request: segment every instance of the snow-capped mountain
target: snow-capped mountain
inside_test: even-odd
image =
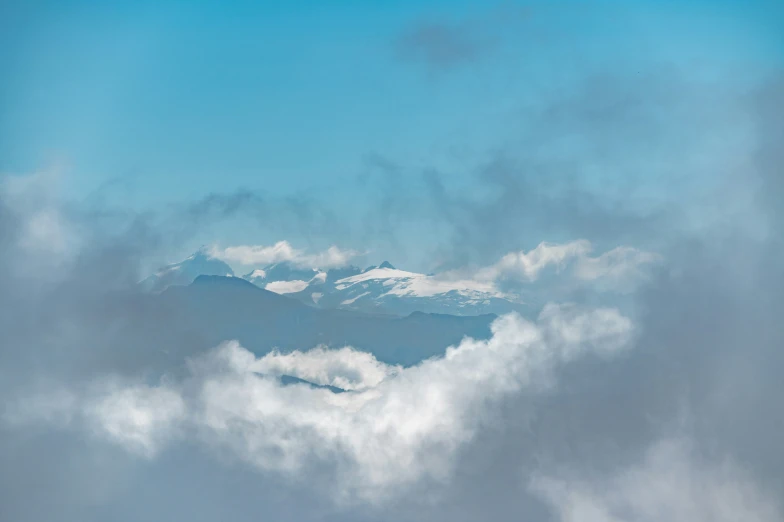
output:
[[[139,283],[145,291],[160,292],[171,286],[177,286],[188,285],[201,275],[234,276],[232,268],[224,262],[211,256],[205,247],[198,251],[180,263],[172,264],[162,268]]]
[[[351,309],[362,311],[378,311],[405,315],[414,311],[430,313],[446,313],[458,315],[474,315],[486,313],[505,313],[513,310],[520,309],[520,305],[509,300],[489,285],[469,280],[453,279],[407,271],[396,268],[387,261],[378,266],[373,266],[348,276],[334,279],[334,283],[325,285],[326,289],[319,301],[321,306]]]
[[[458,315],[500,314],[512,311],[525,311],[525,305],[500,292],[491,284],[468,279],[423,274],[399,269],[386,261],[379,265],[361,269],[354,266],[325,270],[314,268],[303,268],[288,262],[281,262],[248,272],[242,278],[261,288],[294,298],[309,305],[327,309],[337,308],[364,312],[406,315],[413,312],[438,313]],[[189,284],[199,275],[234,275],[230,267],[222,261],[211,257],[207,251],[203,250],[180,263],[166,267],[143,282],[147,289],[158,291],[168,286]]]
[[[315,269],[302,269],[294,267],[289,263],[284,262],[274,264],[261,269],[257,269],[243,276],[243,278],[262,288],[281,294],[295,294],[303,291],[312,283],[324,282],[326,278],[326,273]]]

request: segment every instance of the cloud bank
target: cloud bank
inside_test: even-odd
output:
[[[10,419],[17,423],[36,420],[51,421],[52,403],[68,416],[68,425],[86,427],[95,435],[151,459],[168,444],[181,437],[197,436],[203,443],[230,451],[238,458],[262,470],[295,475],[303,482],[313,462],[323,461],[335,467],[337,495],[344,501],[362,500],[374,503],[386,500],[421,481],[445,482],[452,473],[455,453],[473,438],[490,406],[499,399],[517,393],[541,393],[553,387],[556,368],[592,353],[605,359],[628,347],[634,332],[631,322],[613,309],[582,310],[573,306],[549,305],[534,324],[514,314],[500,318],[492,326],[493,337],[486,341],[466,339],[458,346],[448,348],[444,355],[408,368],[394,367],[379,362],[370,354],[347,348],[335,351],[321,349],[283,354],[274,352],[258,358],[234,341],[189,362],[190,376],[182,381],[166,380],[157,385],[123,384],[117,379],[87,385],[83,391],[60,392],[46,400],[39,396],[15,404]],[[290,375],[319,384],[351,390],[342,394],[304,384],[282,384],[275,375]],[[73,398],[59,403],[64,396]]]

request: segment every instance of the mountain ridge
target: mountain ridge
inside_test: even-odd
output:
[[[322,309],[307,305],[294,298],[268,291],[236,277],[202,276],[188,286],[173,286],[158,294],[149,295],[149,306],[156,310],[165,310],[169,328],[174,331],[187,331],[201,349],[210,348],[233,338],[256,354],[266,353],[273,349],[284,351],[305,350],[321,345],[334,348],[350,346],[369,351],[385,362],[410,365],[432,356],[442,354],[445,347],[459,343],[465,336],[487,339],[490,335],[490,325],[497,316],[492,314],[472,316],[457,316],[416,312],[405,316],[374,314],[342,309]]]
[[[324,309],[342,309],[368,313],[406,316],[417,311],[430,313],[467,316],[527,311],[525,305],[498,291],[490,285],[468,280],[456,280],[399,269],[387,260],[363,269],[353,265],[323,270],[316,268],[304,268],[286,260],[251,270],[239,278],[225,262],[210,256],[209,251],[203,249],[183,261],[163,268],[142,282],[142,287],[148,291],[160,292],[170,286],[182,286],[194,282],[201,276],[227,276],[246,281],[255,286],[280,295],[285,295],[309,306]]]

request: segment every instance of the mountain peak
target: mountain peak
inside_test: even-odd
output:
[[[213,259],[213,255],[212,255],[210,247],[206,245],[202,245],[186,260],[201,259]]]
[[[159,292],[172,285],[187,285],[191,283],[200,275],[235,276],[232,268],[224,262],[211,256],[208,247],[204,246],[184,261],[161,268],[157,273],[150,276],[141,282],[142,287],[148,291]]]
[[[266,279],[267,275],[266,271],[262,269],[256,269],[243,276],[244,279],[251,281],[255,279]]]
[[[194,285],[217,284],[229,284],[233,285],[254,287],[256,286],[244,279],[232,276],[210,275],[198,275],[191,284]]]
[[[394,270],[395,268],[391,263],[387,261],[383,261],[380,265],[372,265],[360,271],[363,273],[378,269],[387,269]]]
[[[509,300],[503,295],[491,288],[487,291],[458,281],[444,281],[399,269],[386,260],[377,265],[362,269],[352,266],[331,269],[323,271],[302,267],[289,261],[283,261],[253,270],[239,278],[235,277],[231,267],[213,256],[208,248],[201,248],[188,259],[180,263],[166,267],[142,282],[142,287],[148,291],[159,292],[172,285],[186,286],[194,282],[197,288],[208,286],[220,288],[251,285],[276,294],[285,295],[307,305],[322,308],[338,308],[359,311],[405,315],[415,310],[427,313],[450,313],[460,315],[471,315],[490,312],[504,313],[518,309],[520,304]]]

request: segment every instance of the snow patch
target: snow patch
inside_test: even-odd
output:
[[[480,299],[489,296],[503,298],[504,294],[498,291],[492,281],[480,281],[469,279],[453,279],[433,276],[396,269],[386,268],[375,268],[363,273],[336,281],[336,289],[344,290],[357,283],[362,283],[363,288],[367,287],[366,281],[378,281],[387,290],[381,297],[388,295],[420,297],[431,297],[455,291],[461,295],[474,297]]]
[[[305,281],[297,280],[293,280],[291,281],[277,281],[269,283],[265,286],[265,289],[275,293],[282,294],[296,293],[301,291],[308,287],[309,283]]]
[[[364,292],[352,298],[345,300],[340,304],[343,305],[348,305],[352,304],[357,300],[365,296],[370,294],[370,292]]]

